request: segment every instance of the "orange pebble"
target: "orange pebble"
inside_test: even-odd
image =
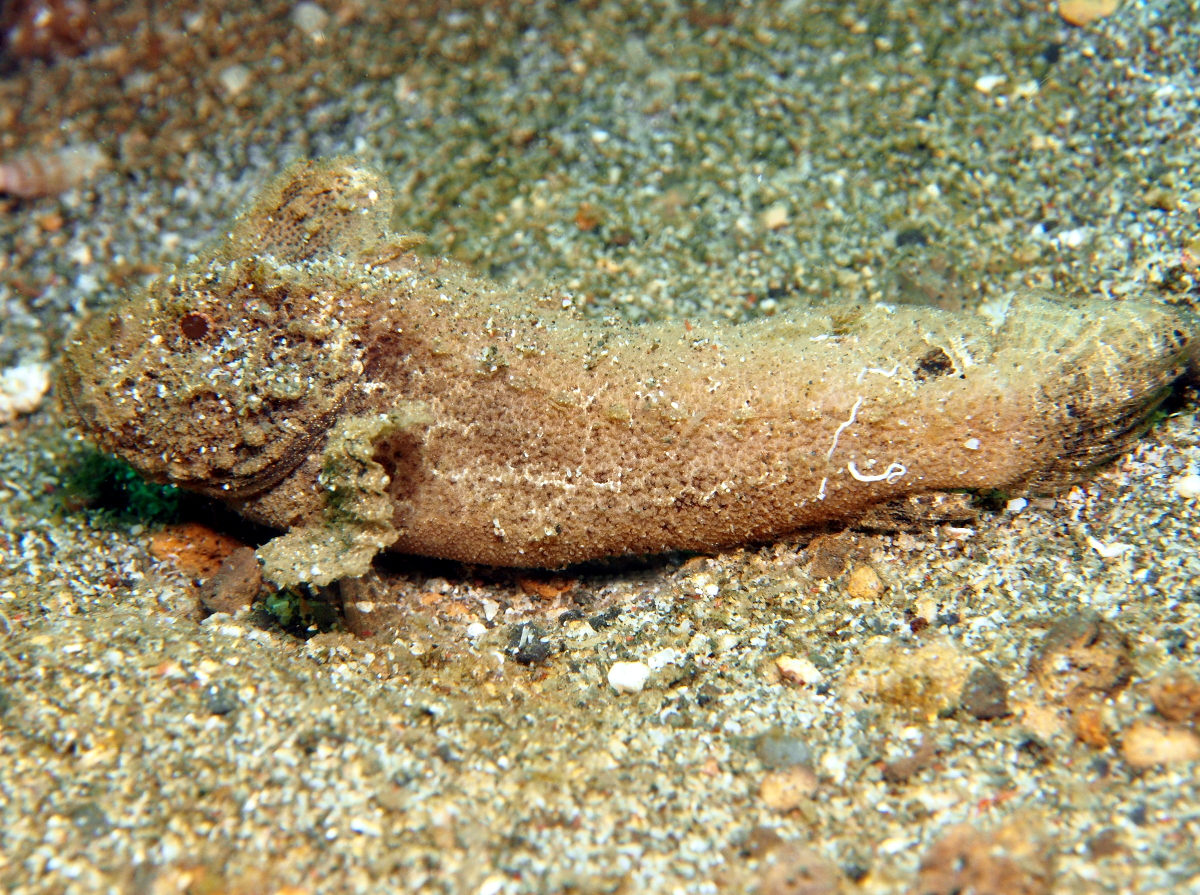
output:
[[[224,559],[237,549],[245,545],[235,539],[219,533],[199,523],[185,523],[168,527],[150,535],[150,553],[159,561],[170,561],[184,574],[197,579],[207,579],[219,570]]]
[[[1082,27],[1113,14],[1119,6],[1118,0],[1059,0],[1058,9],[1060,17],[1068,23],[1075,26]]]

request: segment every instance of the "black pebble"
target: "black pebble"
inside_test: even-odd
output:
[[[1011,713],[1007,703],[1007,685],[995,672],[988,668],[981,666],[973,670],[966,683],[962,696],[961,705],[964,711],[979,720],[988,720],[1005,717]]]
[[[696,696],[695,701],[698,707],[703,708],[709,705],[716,698],[718,694],[717,690],[710,685],[706,684],[701,687]]]
[[[510,634],[509,645],[510,651],[517,663],[523,665],[529,665],[538,664],[546,660],[552,652],[552,645],[544,636],[540,628],[531,623],[526,623],[513,628]]]
[[[588,621],[591,627],[598,631],[609,626],[618,618],[621,613],[620,607],[612,607],[589,618]]]

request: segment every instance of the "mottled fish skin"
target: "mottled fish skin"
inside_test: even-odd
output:
[[[552,294],[514,295],[450,263],[412,253],[416,239],[386,230],[392,201],[384,178],[347,160],[294,165],[238,219],[227,239],[197,261],[98,319],[66,350],[59,389],[66,414],[99,446],[128,458],[144,475],[227,500],[238,512],[289,533],[259,551],[269,575],[279,582],[323,582],[364,571],[379,548],[503,566],[554,567],[599,557],[674,549],[705,550],[767,540],[810,526],[853,517],[886,500],[949,489],[1000,489],[1013,495],[1049,491],[1079,479],[1126,448],[1195,352],[1195,318],[1156,304],[1016,296],[1002,323],[927,308],[832,305],[743,325],[610,323],[582,319]]]

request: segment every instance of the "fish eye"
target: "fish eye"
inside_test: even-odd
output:
[[[196,340],[204,338],[209,333],[209,322],[205,315],[193,312],[187,314],[182,317],[179,324],[182,334],[189,339]]]

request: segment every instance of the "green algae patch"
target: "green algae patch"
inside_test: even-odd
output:
[[[72,456],[66,469],[62,498],[63,507],[70,512],[85,511],[99,524],[128,524],[159,525],[176,521],[179,515],[182,493],[179,487],[149,482],[123,458],[91,448],[84,448]]]
[[[333,629],[338,620],[338,615],[329,602],[303,594],[303,589],[293,588],[285,588],[268,595],[262,600],[262,609],[285,630],[298,636],[307,637],[315,633],[328,631]]]

